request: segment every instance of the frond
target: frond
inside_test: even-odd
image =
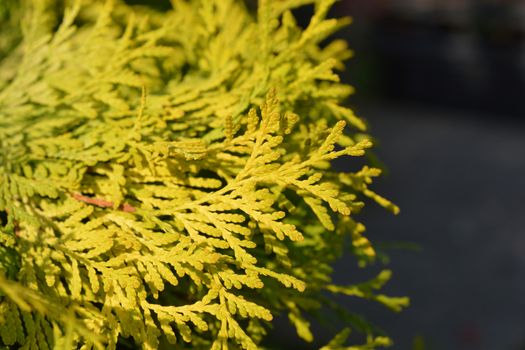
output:
[[[250,13],[240,0],[173,0],[173,10],[164,12],[132,7],[118,1],[28,0],[21,3],[6,0],[0,4],[0,280],[0,345],[29,349],[114,348],[125,337],[146,349],[157,349],[166,341],[180,348],[256,349],[274,317],[284,312],[306,342],[314,339],[306,315],[322,307],[322,290],[374,300],[396,311],[407,305],[407,300],[376,293],[390,276],[386,271],[370,282],[339,287],[331,283],[331,264],[342,254],[345,238],[351,239],[353,253],[361,264],[372,262],[376,253],[364,233],[364,226],[352,218],[368,197],[396,213],[398,208],[370,188],[379,170],[365,166],[358,172],[336,172],[330,167],[333,159],[363,157],[373,145],[362,133],[367,125],[342,104],[353,88],[341,83],[336,71],[351,54],[344,43],[320,44],[350,20],[326,18],[334,0],[261,1],[256,15]],[[315,4],[315,13],[305,31],[297,26],[291,10],[306,4]],[[371,335],[365,349],[386,345],[385,339]],[[344,334],[329,344],[327,349],[343,349]]]

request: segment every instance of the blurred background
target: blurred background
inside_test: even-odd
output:
[[[367,224],[369,238],[388,255],[387,267],[395,272],[393,278],[385,289],[386,294],[411,297],[411,306],[397,315],[379,305],[346,297],[337,300],[350,310],[364,314],[395,341],[394,350],[525,350],[525,0],[340,0],[332,10],[331,17],[352,16],[355,22],[338,36],[347,40],[356,53],[342,77],[358,89],[349,102],[358,115],[369,121],[371,133],[378,139],[377,156],[386,165],[387,173],[374,188],[402,207],[397,218],[372,203],[359,218]],[[323,325],[313,322],[316,343],[307,345],[299,339],[284,318],[276,322],[267,345],[284,349],[317,349],[328,342],[344,325],[338,319]],[[374,271],[357,269],[355,259],[350,257],[337,263],[334,279],[343,284],[370,279]],[[306,7],[295,13],[305,27],[314,9]],[[371,269],[378,271],[384,267],[378,264]],[[149,0],[167,5],[169,1]],[[145,0],[128,0],[141,3]]]
[[[525,51],[523,45],[525,38],[525,0],[342,0],[332,13],[336,16],[353,16],[354,24],[345,35],[357,53],[356,59],[349,66],[348,78],[359,87],[359,97],[383,98],[398,102],[405,101],[413,104],[460,109],[466,112],[515,116],[525,116],[524,90],[525,84]]]
[[[364,313],[395,340],[393,350],[525,350],[525,0],[342,0],[332,10],[333,17],[352,16],[355,22],[341,34],[355,51],[355,58],[349,61],[344,78],[357,88],[357,94],[349,100],[356,113],[370,122],[372,134],[380,141],[376,152],[389,171],[374,188],[401,206],[401,214],[395,217],[374,205],[369,206],[361,218],[366,223],[369,239],[384,247],[390,258],[388,266],[395,274],[386,289],[387,294],[411,296],[411,307],[397,315],[377,306],[340,298],[348,307]],[[355,280],[361,273],[354,268],[355,262],[349,258],[337,264],[335,280],[343,283]],[[306,22],[311,10],[305,8],[300,15]],[[411,244],[395,244],[391,242],[414,243],[418,249],[408,249]]]

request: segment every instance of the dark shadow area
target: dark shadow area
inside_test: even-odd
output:
[[[525,116],[525,105],[522,101],[525,88],[525,3],[521,1],[471,0],[444,1],[406,0],[391,3],[377,0],[348,0],[339,2],[331,14],[336,17],[351,15],[355,23],[347,29],[343,35],[356,52],[356,58],[349,63],[345,78],[359,89],[354,103],[366,99],[377,99],[433,107],[444,107],[469,112],[483,112],[484,117],[498,118],[502,116],[518,118]]]
[[[395,273],[389,287],[393,295],[410,295],[412,303],[410,308],[397,315],[386,313],[371,315],[396,341],[395,349],[409,349],[414,336],[418,334],[424,336],[428,349],[459,350],[521,349],[525,339],[525,303],[522,297],[525,292],[525,258],[525,220],[523,199],[525,195],[525,158],[522,152],[525,147],[525,124],[511,118],[494,118],[442,109],[432,110],[422,107],[401,106],[384,103],[360,108],[371,121],[374,134],[382,142],[378,147],[379,156],[389,167],[389,175],[381,180],[376,188],[402,207],[401,215],[393,217],[376,206],[369,206],[363,219],[367,224],[369,237],[375,242],[403,241],[417,243],[423,248],[420,253],[401,250],[390,250],[390,267]],[[353,263],[342,261],[336,270],[338,275],[345,275],[345,265]]]
[[[333,12],[334,16],[352,15],[355,23],[344,34],[356,52],[356,58],[349,62],[345,78],[357,88],[358,94],[350,101],[358,113],[370,122],[371,132],[380,142],[376,149],[380,159],[388,166],[388,175],[379,181],[375,189],[396,202],[403,209],[399,216],[393,217],[376,206],[368,206],[362,219],[367,225],[369,237],[376,243],[397,241],[418,243],[422,248],[421,252],[390,250],[390,267],[394,272],[394,277],[387,290],[393,294],[411,296],[413,306],[400,314],[370,310],[365,311],[396,340],[395,349],[410,349],[417,334],[423,338],[428,350],[458,350],[523,349],[525,345],[525,282],[522,278],[525,274],[525,102],[525,3],[518,1],[401,1],[397,2],[349,0],[340,2]],[[336,279],[344,279],[354,262],[350,259],[337,265]],[[351,307],[351,301],[341,301]]]

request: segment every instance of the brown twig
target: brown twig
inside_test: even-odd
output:
[[[113,202],[104,199],[88,197],[78,193],[73,193],[72,197],[77,200],[85,203],[94,205],[103,208],[111,208],[114,206]],[[135,212],[136,208],[129,204],[125,203],[124,203],[120,205],[118,209],[125,212]]]

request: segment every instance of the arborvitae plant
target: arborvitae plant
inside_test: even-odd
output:
[[[343,253],[345,240],[352,242],[349,251],[362,266],[375,260],[375,251],[364,235],[364,226],[353,218],[368,197],[396,213],[398,208],[368,188],[380,170],[366,166],[355,172],[336,172],[330,167],[333,159],[363,157],[372,145],[364,123],[342,104],[353,88],[341,83],[335,72],[351,54],[344,41],[324,41],[349,20],[325,18],[334,0],[261,0],[255,14],[240,0],[172,0],[172,10],[162,13],[146,7],[131,7],[119,1],[0,0],[0,337],[4,347],[28,349],[115,348],[121,340],[146,349],[166,348],[187,349],[258,349],[275,315],[286,314],[305,342],[314,339],[305,315],[331,304],[325,293],[334,292],[376,301],[398,311],[408,300],[375,293],[391,276],[387,269],[368,282],[340,286],[331,283],[332,263]],[[366,345],[346,347],[347,329],[322,349],[370,349],[391,344],[389,339],[361,325],[367,334]],[[291,10],[312,3],[316,10],[305,30],[298,26]]]

